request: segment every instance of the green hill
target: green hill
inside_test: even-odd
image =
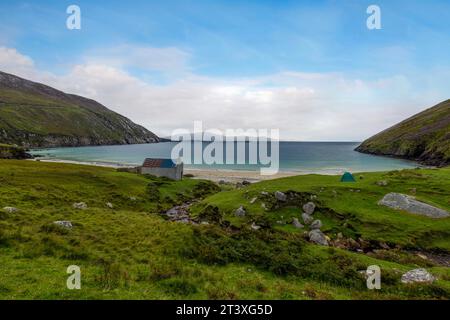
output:
[[[0,160],[0,299],[279,299],[450,299],[450,269],[447,264],[450,251],[450,218],[436,220],[376,205],[378,201],[388,192],[413,192],[418,199],[449,211],[450,169],[419,169],[389,172],[363,173],[364,177],[351,184],[339,182],[339,176],[306,175],[261,182],[237,189],[230,185],[217,186],[211,182],[188,178],[175,181],[117,171],[109,168],[28,161]],[[294,217],[300,218],[301,204],[296,201],[273,206],[272,196],[276,190],[308,201],[312,196],[317,206],[313,217],[322,221],[322,230],[336,245],[325,247],[310,243],[305,235],[308,228],[296,229],[291,222]],[[419,267],[425,268],[438,279],[433,283],[403,284],[400,280],[403,273]],[[186,202],[192,203],[188,214],[199,223],[185,223],[169,221],[168,216],[160,213]],[[368,290],[362,272],[370,265],[380,265],[382,277],[382,290]],[[70,264],[81,267],[81,290],[67,290],[67,268]],[[237,216],[233,213],[241,204],[246,209],[246,216]],[[64,229],[54,221],[70,221],[73,227]],[[85,201],[85,210],[75,208],[72,204]],[[337,245],[339,241],[345,241],[351,247]],[[388,181],[387,185],[376,184],[380,179]],[[253,229],[254,223],[262,228]]]
[[[146,143],[158,142],[159,138],[154,134],[143,127],[136,124],[125,117],[112,111],[95,101],[82,97],[65,93],[44,85],[26,80],[10,74],[0,72],[0,143],[15,144],[26,147],[44,147],[100,145]]]
[[[370,138],[362,143],[356,150],[360,152],[381,155],[395,156],[420,161],[426,164],[444,166],[450,164],[450,99],[435,106],[415,115],[392,127]]]

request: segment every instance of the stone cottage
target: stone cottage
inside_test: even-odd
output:
[[[183,176],[183,163],[180,161],[175,162],[171,159],[146,158],[142,166],[138,168],[139,173],[144,174],[148,174],[160,177],[166,177],[175,180],[181,180]]]

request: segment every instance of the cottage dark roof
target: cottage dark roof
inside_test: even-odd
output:
[[[172,168],[176,167],[176,163],[175,163],[170,159],[164,159],[147,158],[144,162],[142,166],[142,167],[153,168]]]

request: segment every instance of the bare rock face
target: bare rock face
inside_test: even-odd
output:
[[[314,229],[309,232],[309,240],[314,243],[317,244],[325,246],[328,246],[328,242],[325,235],[318,229]]]
[[[426,270],[421,268],[417,269],[413,269],[402,275],[401,282],[404,283],[432,283],[436,278]]]
[[[303,209],[306,214],[311,215],[313,214],[316,206],[313,202],[309,202],[304,205],[303,204]]]
[[[450,215],[447,211],[416,200],[415,198],[404,194],[396,193],[389,193],[383,197],[383,199],[378,202],[379,205],[383,205],[394,209],[407,211],[412,214],[421,215],[436,219],[449,217]]]

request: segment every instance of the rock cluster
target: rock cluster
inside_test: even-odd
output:
[[[69,221],[54,221],[54,224],[58,225],[64,228],[71,229],[72,229],[73,226],[71,222]]]
[[[404,283],[432,283],[436,278],[426,270],[421,268],[417,269],[413,269],[402,275],[401,282]]]
[[[4,211],[7,213],[15,213],[19,211],[17,208],[13,207],[4,207],[3,210]]]
[[[189,208],[190,204],[186,203],[179,206],[176,206],[172,208],[165,212],[165,214],[171,222],[172,221],[184,223],[188,223],[191,222],[189,214]]]

